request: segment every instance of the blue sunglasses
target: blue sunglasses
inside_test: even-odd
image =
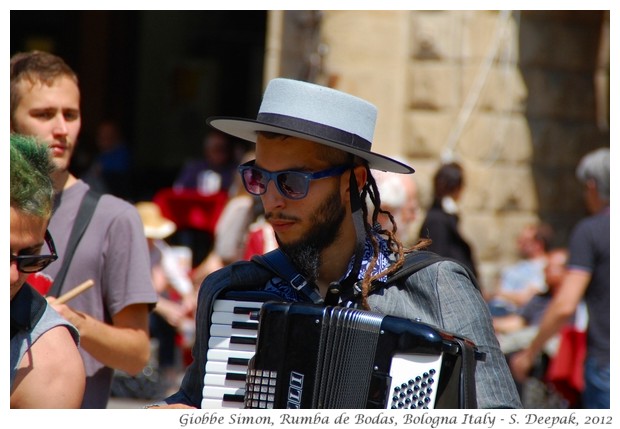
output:
[[[259,168],[255,166],[255,159],[239,166],[238,169],[241,175],[245,189],[252,195],[263,195],[266,191],[269,182],[273,180],[280,194],[285,197],[294,200],[303,199],[308,193],[310,181],[330,177],[334,177],[340,175],[353,166],[351,165],[342,165],[312,173],[297,171],[282,171],[272,172]]]

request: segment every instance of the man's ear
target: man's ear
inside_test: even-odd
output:
[[[365,185],[368,178],[367,175],[368,172],[365,166],[361,165],[357,165],[359,166],[354,167],[354,172],[355,174],[358,187],[358,193],[361,193],[362,190]]]
[[[353,174],[355,174],[355,178],[357,183],[358,190],[358,194],[361,192],[367,180],[367,171],[365,166],[361,165],[353,167]],[[350,185],[350,179],[351,171],[347,171],[346,173],[341,176],[341,182],[344,195],[349,195]]]

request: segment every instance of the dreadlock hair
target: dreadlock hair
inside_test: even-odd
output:
[[[24,214],[46,219],[51,216],[53,200],[53,191],[52,182],[49,176],[54,167],[50,159],[49,151],[46,145],[40,144],[34,138],[16,134],[10,134],[10,206]]]
[[[396,236],[396,232],[398,227],[392,214],[387,210],[381,209],[381,202],[379,190],[375,180],[366,161],[363,164],[367,172],[367,181],[364,185],[360,196],[366,234],[370,239],[373,249],[373,255],[362,280],[361,288],[362,308],[370,310],[367,299],[370,294],[372,284],[375,280],[388,275],[396,271],[403,265],[404,261],[405,250],[403,244]],[[371,275],[379,257],[379,244],[375,232],[386,237],[388,247],[396,256],[395,262],[386,269],[374,275]],[[378,221],[379,214],[385,214],[389,219],[392,226],[391,230],[384,229]],[[366,202],[368,197],[374,206],[371,217]],[[373,225],[368,221],[369,218]]]

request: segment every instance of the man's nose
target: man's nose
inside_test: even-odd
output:
[[[68,132],[68,127],[67,122],[63,115],[59,114],[60,115],[57,115],[54,121],[54,126],[53,130],[55,134],[66,135]]]
[[[285,198],[279,191],[275,182],[272,179],[267,185],[265,192],[261,197],[263,204],[265,212],[267,212],[275,208],[282,208],[285,204]]]
[[[20,272],[17,268],[17,261],[11,261],[10,264],[10,282],[11,284],[16,283],[19,279]]]

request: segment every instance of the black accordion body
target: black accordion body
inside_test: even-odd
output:
[[[472,342],[423,323],[361,310],[338,307],[327,307],[297,303],[267,302],[261,308],[256,354],[249,362],[245,391],[245,408],[361,409],[366,408],[476,408],[474,372],[477,360],[484,360],[484,354],[479,353]]]

